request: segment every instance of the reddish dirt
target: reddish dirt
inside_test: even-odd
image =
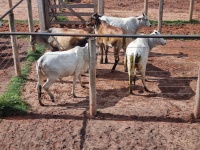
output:
[[[35,64],[33,64],[32,69],[27,82],[22,92],[22,96],[25,101],[30,104],[31,108],[28,114],[24,116],[7,117],[1,120],[0,125],[0,147],[3,149],[113,149],[190,149],[194,150],[199,149],[200,131],[199,121],[194,122],[192,115],[195,97],[198,67],[200,60],[200,45],[199,40],[168,40],[166,46],[158,46],[151,51],[147,67],[147,87],[156,93],[148,93],[143,91],[141,80],[137,80],[133,95],[128,95],[128,74],[123,72],[123,67],[122,63],[123,57],[121,56],[120,63],[117,67],[115,72],[111,74],[110,70],[114,61],[112,48],[109,52],[109,64],[101,64],[97,63],[97,105],[98,109],[96,117],[89,117],[89,101],[88,76],[84,76],[83,80],[87,88],[81,88],[80,84],[77,84],[76,91],[78,98],[72,98],[70,94],[72,85],[72,77],[63,78],[63,83],[57,82],[50,88],[55,96],[55,103],[51,102],[47,94],[43,92],[43,100],[45,107],[39,106],[36,89],[36,79]],[[132,2],[127,0],[123,3],[118,1],[112,1],[106,0],[106,11],[118,11],[124,8],[130,12],[137,10],[138,15],[143,5],[137,1]],[[200,25],[189,25],[171,26],[163,26],[163,34],[200,34]],[[166,12],[171,13],[171,18],[181,13],[184,14],[188,2],[181,0],[183,9],[179,8],[180,0],[177,3],[166,0]],[[153,26],[149,29],[145,28],[139,31],[147,34],[158,27]],[[157,8],[158,4],[150,0],[150,8]],[[24,26],[22,30],[19,24],[18,31],[28,31]],[[9,48],[1,49],[1,53],[6,53]],[[128,14],[120,12],[118,16],[125,16]],[[167,6],[172,6],[178,9],[176,11]],[[6,45],[2,38],[0,43]],[[194,10],[198,11],[199,7]],[[200,3],[195,2],[196,5]]]

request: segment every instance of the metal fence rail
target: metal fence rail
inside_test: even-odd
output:
[[[138,34],[134,35],[128,34],[123,35],[119,34],[112,34],[114,35],[110,34],[71,34],[55,33],[44,33],[28,32],[0,32],[0,35],[32,35],[49,36],[69,36],[86,37],[114,37],[118,38],[116,37],[125,38],[158,38],[175,39],[200,39],[200,35],[148,35]]]

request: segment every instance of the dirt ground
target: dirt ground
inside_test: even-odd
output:
[[[57,82],[50,88],[55,97],[55,103],[51,102],[47,94],[43,92],[43,99],[44,107],[39,106],[36,89],[36,79],[35,64],[33,64],[32,69],[27,82],[22,92],[22,96],[25,101],[30,104],[31,109],[27,115],[23,116],[7,117],[1,120],[0,125],[0,145],[1,149],[32,149],[36,150],[45,149],[111,149],[175,149],[196,150],[200,148],[199,139],[200,129],[199,122],[192,119],[196,89],[197,75],[200,58],[200,44],[199,40],[177,40],[167,39],[167,44],[164,46],[158,46],[151,51],[147,67],[147,87],[156,93],[148,93],[143,91],[141,80],[137,80],[133,95],[128,95],[128,75],[124,72],[122,62],[124,57],[120,56],[120,63],[117,67],[115,72],[111,73],[112,63],[114,62],[112,49],[109,50],[109,64],[101,64],[97,63],[97,77],[96,81],[97,91],[97,103],[98,109],[96,118],[89,116],[89,85],[88,74],[82,77],[87,88],[83,88],[77,83],[76,90],[78,98],[72,98],[70,94],[72,85],[72,77],[65,78],[63,83]],[[137,1],[125,1],[123,2],[106,0],[106,12],[116,12],[124,8],[130,12],[135,11],[139,14],[143,5]],[[163,26],[163,34],[200,34],[200,25],[191,25],[172,26]],[[166,11],[171,14],[165,16],[172,17],[179,16],[182,21],[187,13],[183,10],[187,8],[188,1],[182,1],[182,6],[179,1],[174,2],[165,0]],[[157,27],[143,28],[140,33],[149,33]],[[156,10],[158,3],[150,1],[149,7]],[[195,14],[199,14],[199,2],[195,2]],[[127,16],[125,12],[120,12],[117,16]],[[6,53],[7,47],[3,51],[1,46],[1,53]],[[7,30],[5,26],[0,28],[2,30]],[[17,31],[22,31],[20,25]],[[176,9],[171,9],[172,4]],[[156,18],[153,13],[149,14]],[[25,32],[27,28],[22,27]],[[1,44],[6,44],[2,40]],[[11,72],[7,70],[7,74]]]

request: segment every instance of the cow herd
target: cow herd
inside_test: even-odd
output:
[[[41,101],[41,89],[43,88],[48,94],[54,103],[54,97],[49,88],[57,79],[61,79],[62,77],[73,76],[73,82],[72,95],[76,97],[75,93],[75,89],[76,81],[78,78],[82,87],[84,86],[81,81],[81,76],[88,68],[89,61],[88,46],[88,37],[66,36],[49,36],[33,35],[32,38],[31,44],[36,44],[34,43],[42,44],[53,52],[48,52],[46,53],[38,59],[36,67],[38,79],[37,87],[39,103],[43,105]],[[109,47],[112,47],[114,50],[114,55],[115,61],[111,71],[114,71],[119,61],[119,53],[122,48],[124,52],[124,71],[128,72],[129,82],[129,93],[132,94],[132,81],[134,80],[135,85],[136,68],[141,73],[143,86],[145,91],[151,92],[146,85],[146,81],[145,77],[146,67],[150,50],[154,47],[158,45],[165,45],[166,41],[162,38],[157,38],[159,37],[152,38],[152,36],[161,35],[158,31],[154,30],[150,35],[152,35],[151,38],[136,38],[138,39],[115,37],[96,37],[96,46],[99,47],[100,55],[100,63],[108,63],[108,58],[107,56]],[[87,28],[79,29],[57,28],[51,28],[45,32],[50,33],[54,33],[77,34],[112,34],[110,35],[136,34],[140,28],[146,26],[150,27],[151,25],[147,16],[144,14],[138,17],[134,17],[122,18],[106,16],[101,16],[96,13],[89,17],[86,23]],[[105,61],[103,58],[103,54],[105,51]],[[96,48],[96,54],[98,54],[98,49]]]

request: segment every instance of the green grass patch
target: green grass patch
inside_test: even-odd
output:
[[[179,20],[176,20],[172,21],[163,21],[162,24],[165,25],[171,25],[175,26],[189,24],[200,24],[200,21],[196,20],[188,21]],[[152,20],[150,20],[150,23],[153,25],[158,25],[158,21]]]
[[[31,35],[17,35],[17,37],[16,35],[17,39],[27,38],[28,41],[30,36]]]
[[[26,61],[23,63],[22,68],[22,75],[19,77],[13,77],[10,82],[7,88],[5,93],[0,95],[0,117],[6,116],[21,115],[26,113],[29,108],[28,104],[23,101],[22,100],[21,95],[21,91],[26,81],[26,78],[31,68],[32,63],[38,59],[44,52],[44,47],[42,46],[36,46],[36,52],[33,52],[31,51],[28,53]]]
[[[68,21],[67,17],[61,16],[57,16],[57,20],[60,21]]]

